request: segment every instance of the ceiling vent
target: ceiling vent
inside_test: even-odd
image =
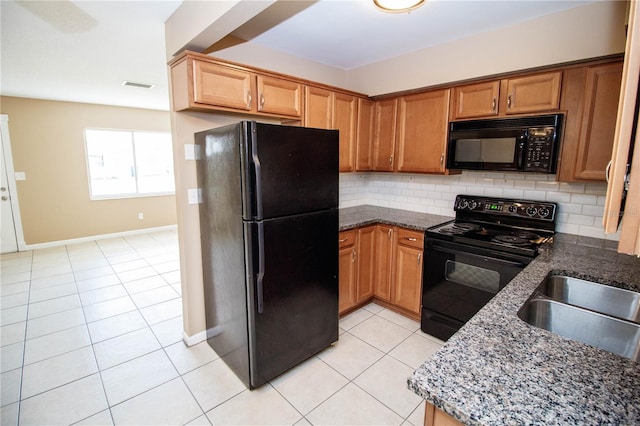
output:
[[[150,89],[154,87],[154,85],[145,83],[141,83],[129,81],[123,81],[122,85],[124,86],[128,86],[141,88]]]

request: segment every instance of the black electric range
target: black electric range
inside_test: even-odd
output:
[[[551,242],[555,231],[557,204],[550,202],[463,195],[458,195],[454,203],[455,219],[429,228],[425,231],[425,258],[423,276],[422,330],[445,341],[467,321],[502,288],[537,256],[540,245]]]

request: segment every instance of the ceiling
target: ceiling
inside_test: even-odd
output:
[[[3,95],[169,110],[164,33],[164,23],[182,2],[173,0],[153,1],[25,1],[1,0],[0,5],[0,93]],[[489,1],[431,0],[409,14],[389,14],[377,10],[369,0],[321,0],[315,1],[297,2],[299,12],[285,19],[275,19],[273,11],[286,4],[279,2],[236,30],[231,34],[254,43],[327,65],[347,70],[485,31],[584,5],[594,1],[549,1],[533,0]],[[152,89],[122,86],[124,80],[155,85]]]

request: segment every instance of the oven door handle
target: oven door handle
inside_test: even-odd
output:
[[[524,268],[528,264],[520,261],[513,261],[495,257],[490,256],[486,256],[468,252],[461,250],[454,250],[446,248],[440,246],[436,247],[432,246],[425,246],[426,255],[428,255],[428,250],[431,250],[450,254],[455,255],[463,255],[482,260],[489,262],[498,263],[503,265],[521,267],[519,268]]]

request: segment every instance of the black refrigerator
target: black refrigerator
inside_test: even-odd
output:
[[[195,139],[200,151],[200,159],[196,161],[198,187],[202,189],[202,201],[199,206],[207,339],[211,347],[250,389],[258,387],[330,345],[338,339],[338,131],[275,125],[245,121],[237,124],[196,133]]]

